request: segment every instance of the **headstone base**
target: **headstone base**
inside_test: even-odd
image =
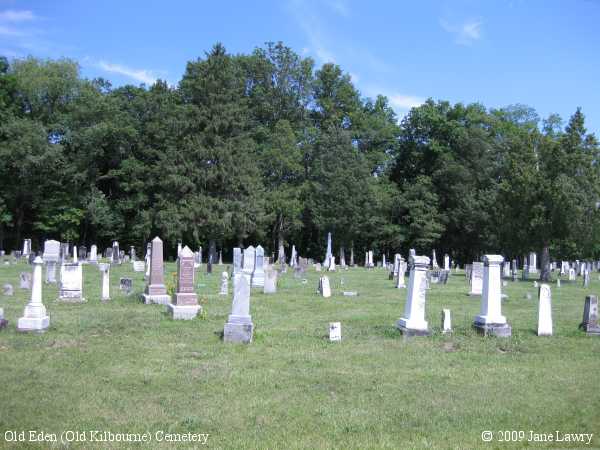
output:
[[[591,336],[595,336],[600,335],[600,326],[596,326],[584,324],[583,324],[579,326],[582,329],[586,332],[586,335]]]
[[[477,330],[478,334],[485,336],[510,337],[512,333],[512,328],[508,323],[502,324],[496,324],[490,323],[486,324],[474,322],[473,327]]]
[[[167,306],[167,311],[170,315],[172,319],[177,320],[191,320],[195,318],[201,309],[201,305],[176,305],[169,303]]]
[[[17,331],[22,332],[44,332],[49,326],[50,321],[49,316],[38,318],[31,318],[23,317],[18,320],[17,327]]]
[[[84,303],[88,300],[80,296],[59,296],[59,297],[56,301],[56,302],[63,303]]]
[[[142,294],[141,297],[142,301],[146,304],[158,304],[169,305],[171,301],[171,297],[168,295],[158,295]]]
[[[244,343],[246,344],[251,342],[253,337],[253,324],[249,317],[247,322],[231,322],[231,316],[229,320],[225,325],[223,338],[224,342]]]
[[[396,324],[396,327],[400,332],[403,336],[409,337],[420,336],[429,336],[431,332],[427,329],[418,329],[410,328],[406,327],[404,319],[399,319]]]

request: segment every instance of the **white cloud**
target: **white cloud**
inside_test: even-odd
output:
[[[25,35],[25,33],[7,26],[0,25],[0,36],[15,37],[20,37]]]
[[[416,96],[399,94],[394,94],[387,96],[391,106],[395,109],[400,110],[408,110],[414,107],[419,106],[425,102],[424,99]]]
[[[451,24],[444,19],[440,19],[440,26],[446,31],[455,35],[456,36],[455,43],[462,45],[470,45],[481,38],[482,34],[482,28],[483,22],[480,20],[469,20],[458,26]]]
[[[15,22],[30,21],[36,19],[36,17],[31,11],[27,10],[6,10],[4,11],[0,11],[0,21],[5,22]]]
[[[157,78],[152,71],[145,69],[135,69],[119,64],[111,63],[104,61],[100,61],[97,65],[99,68],[107,72],[119,74],[142,83],[149,85],[153,84],[157,79]]]

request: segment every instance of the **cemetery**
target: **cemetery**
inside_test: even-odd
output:
[[[600,448],[600,140],[600,100],[596,73],[600,2],[424,2],[387,2],[383,5],[345,0],[284,0],[280,2],[32,2],[9,0],[0,4],[0,449],[411,449]]]
[[[207,274],[207,264],[185,245],[174,262],[164,261],[163,240],[152,239],[149,275],[134,268],[133,262],[115,262],[112,254],[94,264],[66,252],[58,259],[0,257],[0,283],[14,286],[23,272],[31,275],[31,286],[20,286],[0,297],[0,348],[4,370],[0,371],[5,427],[49,430],[106,428],[141,434],[149,427],[181,434],[200,429],[225,448],[283,446],[289,434],[296,433],[298,446],[326,448],[328,441],[347,448],[395,448],[400,438],[406,448],[421,447],[425,432],[430,448],[443,448],[454,439],[473,449],[481,445],[481,431],[520,428],[527,430],[596,430],[600,397],[595,376],[600,340],[597,296],[600,291],[600,263],[591,262],[584,274],[569,282],[567,268],[578,271],[583,262],[557,264],[549,284],[513,276],[502,268],[515,265],[499,255],[487,255],[471,265],[469,274],[455,265],[446,272],[445,282],[429,276],[439,271],[428,256],[395,256],[386,267],[374,264],[371,252],[366,253],[364,265],[318,273],[316,262],[298,256],[301,275],[263,256],[263,247],[235,248],[233,263],[215,264],[219,269]],[[57,263],[61,269],[58,282],[49,282],[42,273]],[[158,295],[159,301],[146,301],[149,295]],[[482,287],[479,295],[473,293],[473,285]],[[406,283],[399,285],[398,276],[406,276]],[[257,272],[263,286],[252,280]]]

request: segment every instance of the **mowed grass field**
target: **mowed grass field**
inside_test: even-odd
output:
[[[144,287],[143,273],[134,273],[130,263],[111,268],[111,302],[100,303],[100,274],[96,266],[84,265],[84,304],[56,304],[57,285],[44,285],[43,298],[52,322],[46,334],[18,334],[15,327],[31,292],[19,289],[19,272],[32,270],[26,263],[0,267],[0,284],[13,283],[16,296],[0,298],[9,327],[0,331],[0,448],[67,448],[60,444],[6,443],[5,431],[37,430],[59,435],[64,431],[106,430],[115,433],[209,433],[206,448],[329,448],[352,449],[383,448],[600,448],[600,337],[589,337],[579,330],[586,293],[600,293],[599,274],[593,273],[590,288],[584,289],[580,280],[552,288],[554,337],[537,337],[537,290],[531,281],[507,282],[503,310],[514,330],[511,339],[478,337],[470,326],[480,308],[480,298],[466,296],[469,288],[463,273],[453,273],[447,285],[433,285],[427,293],[426,310],[432,336],[405,340],[394,326],[403,313],[407,290],[395,289],[385,270],[356,268],[329,274],[334,295],[326,300],[315,295],[319,274],[310,268],[304,284],[289,271],[280,277],[277,295],[266,295],[256,288],[251,295],[251,313],[256,330],[251,345],[224,344],[219,338],[230,310],[232,296],[218,296],[222,265],[206,276],[204,264],[196,276],[197,291],[205,313],[194,321],[172,321],[161,305],[143,305],[138,298]],[[543,433],[595,433],[590,445],[568,443],[500,442],[496,432],[507,430]],[[68,448],[167,448],[204,447],[153,441],[149,444],[71,443]],[[451,308],[454,334],[440,335],[440,309]],[[328,343],[328,323],[341,321],[343,342]],[[133,277],[134,293],[128,297],[118,291],[119,276]],[[494,432],[493,442],[482,442],[481,433],[487,430]],[[358,290],[359,297],[342,297],[341,290]],[[175,263],[167,263],[167,277],[176,270]]]

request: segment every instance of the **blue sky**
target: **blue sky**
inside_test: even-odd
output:
[[[219,2],[203,1],[36,1],[0,0],[0,54],[12,57],[31,55],[50,58],[67,57],[78,60],[85,77],[103,76],[115,84],[151,82],[158,77],[174,85],[180,79],[187,61],[203,56],[215,42],[222,41],[231,53],[248,52],[268,41],[282,41],[300,54],[313,57],[318,66],[332,60],[349,73],[363,96],[387,95],[399,116],[428,97],[456,102],[480,102],[489,107],[500,107],[517,103],[533,106],[542,117],[558,112],[566,121],[578,105],[583,108],[589,131],[600,132],[600,92],[598,84],[600,64],[600,1],[584,0],[558,1],[515,0],[493,1],[401,1],[301,0]]]

